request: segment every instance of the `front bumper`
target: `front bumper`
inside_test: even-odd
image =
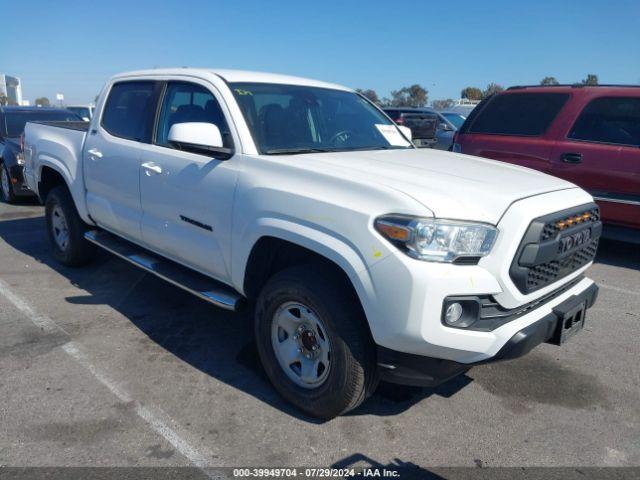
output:
[[[434,387],[469,370],[472,366],[496,361],[514,359],[525,355],[542,343],[558,343],[555,337],[559,321],[564,313],[583,303],[589,308],[595,303],[598,293],[598,286],[593,282],[590,286],[577,295],[573,295],[554,307],[550,313],[520,330],[511,337],[493,357],[481,361],[470,363],[463,363],[450,360],[428,357],[400,352],[378,346],[378,366],[382,380],[405,385],[424,386]]]
[[[516,333],[546,316],[559,304],[574,295],[579,295],[594,283],[583,275],[592,262],[587,263],[560,279],[531,293],[523,294],[511,280],[509,270],[522,239],[533,219],[557,211],[559,205],[579,206],[589,203],[591,198],[585,191],[573,188],[520,200],[511,206],[497,225],[499,233],[491,253],[479,261],[477,265],[465,265],[420,261],[414,259],[396,249],[368,269],[363,284],[368,281],[372,287],[360,294],[375,343],[388,349],[424,357],[444,359],[464,364],[470,364],[493,358]],[[482,311],[482,318],[504,313],[509,317],[503,320],[492,322],[480,331],[470,328],[453,328],[442,321],[443,303],[451,297],[467,297],[490,298],[495,306],[493,313],[489,303]]]

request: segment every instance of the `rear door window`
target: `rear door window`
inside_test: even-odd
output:
[[[112,135],[123,138],[148,143],[150,142],[155,102],[154,97],[155,82],[147,81],[136,81],[132,82],[122,82],[114,84],[105,105],[101,123],[103,128]]]
[[[568,138],[573,139],[593,142],[636,146],[640,145],[640,98],[614,97],[602,97],[591,101],[584,109],[569,132]]]
[[[569,94],[559,93],[509,93],[496,96],[479,112],[468,130],[471,133],[528,136],[540,136],[546,131],[569,97]]]

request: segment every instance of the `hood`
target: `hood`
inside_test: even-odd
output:
[[[488,159],[430,149],[408,149],[304,154],[293,157],[302,165],[306,164],[330,174],[334,170],[336,175],[348,175],[352,178],[383,185],[405,193],[429,209],[439,218],[480,221],[495,225],[513,202],[524,198],[564,189],[575,188],[573,184],[552,176],[530,169]]]

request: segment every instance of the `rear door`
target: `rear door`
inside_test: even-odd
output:
[[[142,234],[146,244],[157,252],[222,281],[228,281],[231,275],[224,258],[230,258],[230,237],[233,197],[236,184],[239,154],[227,160],[215,159],[211,153],[203,154],[178,149],[168,141],[168,134],[172,124],[189,122],[206,122],[215,124],[221,132],[225,146],[231,148],[240,141],[234,139],[229,127],[229,116],[221,96],[210,84],[193,81],[171,81],[167,83],[161,100],[156,130],[152,144],[145,147],[140,168],[140,182],[142,210]]]
[[[546,172],[551,170],[550,158],[555,138],[549,128],[569,97],[568,93],[539,92],[533,93],[515,91],[497,95],[477,108],[481,109],[469,118],[469,123],[459,135],[463,153],[498,160],[523,166]]]
[[[101,117],[93,122],[85,142],[83,164],[88,212],[98,225],[133,241],[141,242],[140,224],[141,214],[139,178],[141,158],[144,144],[150,142],[157,95],[155,81],[122,81],[112,85],[102,110]]]
[[[585,189],[595,197],[601,208],[602,216],[605,222],[626,226],[640,228],[640,97],[622,96],[599,96],[591,95],[585,101],[565,130],[555,146],[553,154],[553,174],[570,181]]]

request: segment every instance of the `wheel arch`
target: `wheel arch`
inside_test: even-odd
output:
[[[49,193],[55,186],[63,186],[67,188],[75,204],[78,213],[84,222],[90,224],[94,223],[90,217],[86,207],[84,185],[78,183],[81,179],[74,177],[67,167],[61,162],[53,158],[41,156],[36,181],[38,198],[44,204]]]
[[[256,298],[261,288],[271,276],[287,267],[303,263],[318,263],[328,268],[333,268],[348,284],[353,290],[368,319],[372,313],[369,299],[374,295],[373,285],[365,261],[356,249],[341,239],[316,229],[297,224],[286,225],[290,221],[272,219],[265,222],[252,239],[241,243],[240,247],[234,250],[236,261],[233,265],[238,265],[237,270],[233,270],[235,287],[249,298]]]
[[[37,193],[42,203],[45,203],[47,197],[51,190],[57,186],[64,186],[69,190],[68,180],[64,176],[58,169],[50,165],[43,165],[40,169],[39,178],[37,184]]]

